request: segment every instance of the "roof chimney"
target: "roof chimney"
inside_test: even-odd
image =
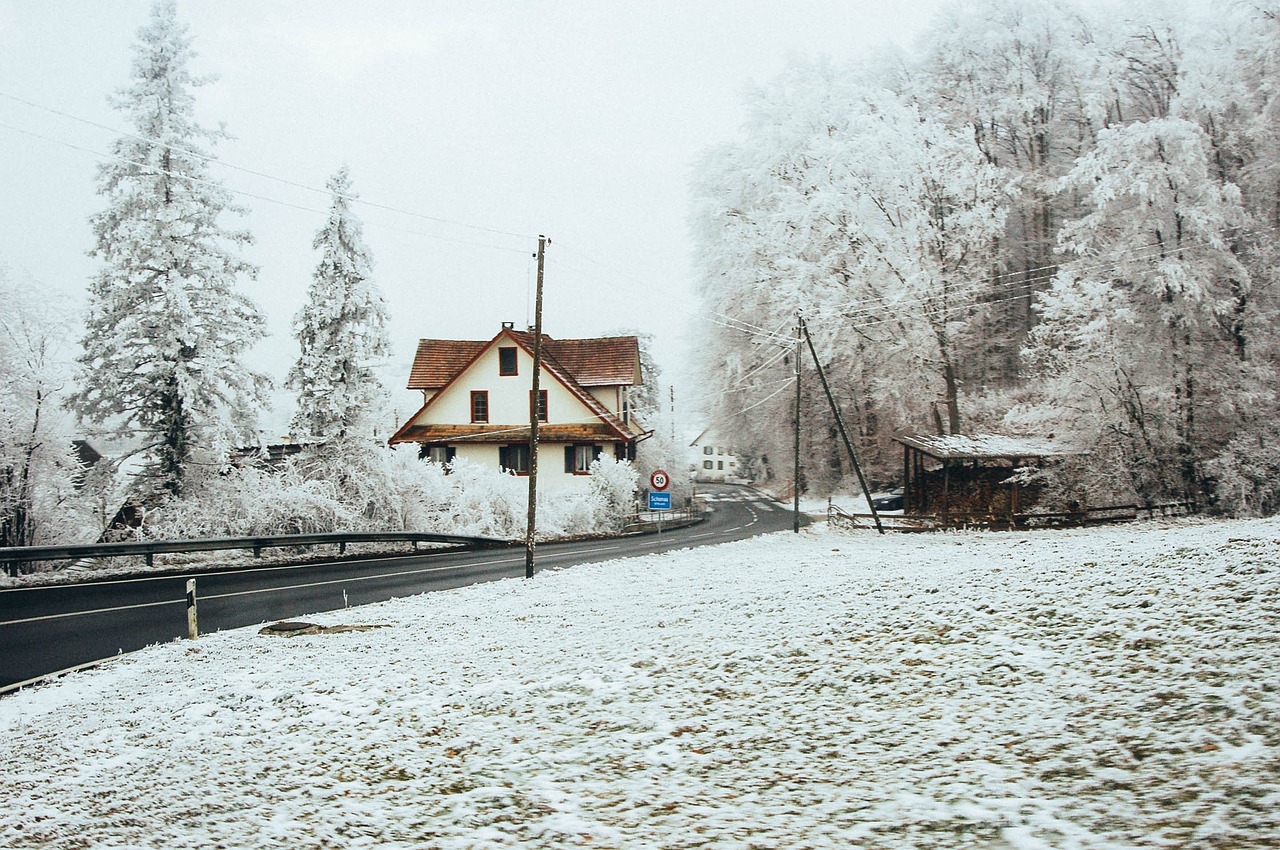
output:
[[[504,321],[502,324],[502,328],[506,330],[510,330],[514,328],[514,322]]]

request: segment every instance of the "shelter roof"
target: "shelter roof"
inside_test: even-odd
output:
[[[1053,438],[1035,438],[988,434],[970,435],[915,435],[895,438],[897,442],[939,460],[962,460],[1007,459],[1061,457],[1085,453],[1074,446]]]

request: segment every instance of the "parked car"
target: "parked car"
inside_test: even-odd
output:
[[[904,493],[902,489],[895,490],[881,493],[873,493],[871,496],[871,503],[876,511],[889,511],[902,510],[904,507]]]

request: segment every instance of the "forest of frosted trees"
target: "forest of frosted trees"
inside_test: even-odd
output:
[[[891,439],[902,434],[973,433],[1055,436],[1091,452],[1063,473],[1103,498],[1190,499],[1223,511],[1272,512],[1280,506],[1280,401],[1277,397],[1276,237],[1280,226],[1280,2],[1231,3],[1203,19],[1178,3],[1147,2],[1110,7],[1043,0],[981,0],[947,7],[910,55],[890,53],[860,64],[800,63],[751,94],[741,136],[708,152],[698,166],[692,217],[700,291],[711,323],[702,368],[710,417],[751,458],[757,474],[790,479],[793,359],[788,340],[802,311],[874,482],[888,486],[900,475],[901,459]],[[850,473],[819,387],[805,383],[801,429],[809,492],[832,492]]]

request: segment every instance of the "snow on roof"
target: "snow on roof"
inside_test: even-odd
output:
[[[1053,438],[1034,438],[989,434],[970,435],[918,435],[895,438],[897,442],[920,451],[936,459],[990,459],[1056,457],[1084,453],[1079,448]]]

